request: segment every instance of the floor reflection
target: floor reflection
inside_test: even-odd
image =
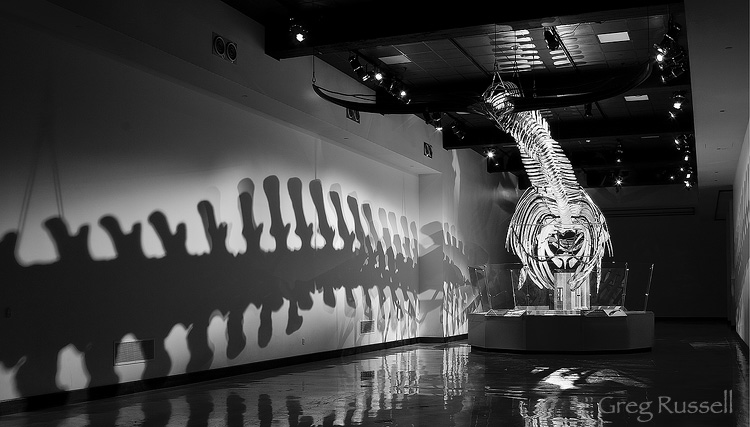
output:
[[[83,426],[399,426],[575,426],[636,425],[725,426],[748,425],[748,356],[725,323],[694,324],[657,322],[657,342],[652,352],[592,355],[513,354],[479,351],[460,341],[444,344],[419,344],[276,369],[209,382],[52,409],[0,417],[3,427],[38,426],[74,427]]]

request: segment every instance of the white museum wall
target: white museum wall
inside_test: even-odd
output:
[[[738,161],[734,183],[732,216],[734,227],[733,240],[733,251],[731,263],[731,291],[734,314],[733,322],[739,335],[747,345],[750,341],[750,196],[750,125],[748,129],[745,134],[740,157]]]
[[[443,151],[439,134],[417,117],[364,115],[358,125],[310,91],[311,58],[277,61],[263,55],[261,28],[219,1],[178,3],[184,14],[168,14],[177,3],[133,3],[121,11],[95,2],[88,18],[40,0],[0,7],[0,53],[12,59],[0,84],[0,246],[3,281],[0,291],[0,401],[211,369],[306,354],[420,337],[448,337],[466,332],[466,316],[476,297],[467,285],[466,265],[504,258],[503,233],[515,195],[513,178],[484,174],[478,153]],[[240,44],[240,67],[232,69],[206,52],[210,25],[218,23]],[[115,341],[154,340],[153,360],[113,366]],[[350,79],[322,64],[315,65],[320,83],[351,85]],[[422,255],[434,245],[439,275],[422,277]],[[65,6],[80,11],[93,2],[68,1]],[[423,157],[423,142],[434,145],[434,158]],[[359,333],[362,320],[373,322],[373,333]],[[435,189],[424,189],[424,177],[433,177]],[[151,15],[168,19],[155,26]]]

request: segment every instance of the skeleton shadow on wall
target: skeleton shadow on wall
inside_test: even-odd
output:
[[[147,218],[163,244],[165,256],[151,259],[144,254],[141,243],[141,224],[137,222],[127,234],[115,216],[101,216],[99,223],[111,237],[118,256],[110,260],[94,260],[88,250],[89,225],[83,225],[74,235],[63,218],[53,216],[43,223],[54,242],[60,259],[53,263],[21,266],[15,256],[17,232],[7,233],[0,241],[0,295],[3,307],[23,307],[0,319],[0,362],[15,371],[16,387],[21,398],[57,391],[58,354],[64,346],[73,345],[84,355],[85,368],[90,376],[88,388],[119,383],[113,364],[113,342],[128,334],[155,339],[154,359],[147,362],[141,378],[157,381],[170,373],[171,361],[163,342],[176,324],[190,325],[186,343],[190,354],[186,373],[209,369],[215,354],[207,339],[211,314],[218,310],[227,318],[227,359],[233,359],[253,345],[263,348],[271,345],[275,327],[271,317],[288,301],[286,335],[294,334],[304,323],[304,312],[313,308],[314,294],[322,292],[324,304],[332,308],[338,304],[357,305],[353,292],[361,286],[365,316],[373,315],[373,304],[378,304],[377,329],[383,333],[403,318],[411,319],[406,334],[417,336],[416,278],[417,243],[416,224],[401,216],[402,235],[396,230],[382,234],[376,227],[373,209],[350,195],[344,201],[337,191],[328,192],[329,201],[337,213],[337,230],[344,243],[340,250],[331,245],[337,231],[328,224],[323,187],[318,179],[308,183],[319,226],[315,231],[302,212],[302,180],[293,177],[286,183],[296,219],[294,231],[303,243],[297,251],[288,248],[286,243],[292,229],[282,221],[279,178],[273,175],[264,178],[263,187],[271,214],[270,224],[256,224],[253,213],[255,183],[245,178],[238,185],[239,201],[247,250],[234,255],[227,250],[228,224],[217,223],[212,204],[205,200],[197,204],[211,252],[192,256],[186,249],[186,225],[179,222],[173,232],[166,215],[156,210]],[[277,246],[271,253],[261,249],[260,240],[265,225]],[[243,324],[257,321],[257,343],[248,343]],[[243,313],[252,304],[260,309],[260,319],[243,319]],[[323,247],[313,248],[311,241],[316,230],[326,241]],[[348,227],[343,213],[346,208],[354,219],[353,231]],[[395,290],[415,295],[415,299],[396,299]],[[336,301],[336,291],[343,288],[346,301]],[[371,301],[370,290],[377,294],[378,301]]]

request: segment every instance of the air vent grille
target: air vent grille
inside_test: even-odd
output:
[[[366,334],[373,333],[374,331],[374,321],[372,320],[364,320],[360,321],[360,334]]]

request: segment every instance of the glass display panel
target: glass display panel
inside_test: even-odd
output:
[[[589,276],[589,283],[575,290],[565,288],[565,273],[559,274],[559,283],[555,290],[541,288],[527,277],[524,282],[520,283],[522,263],[512,263],[490,264],[469,267],[470,280],[480,301],[475,311],[492,315],[512,316],[527,315],[571,315],[606,316],[625,315],[626,308],[632,310],[646,310],[654,264],[619,262],[602,262],[601,279],[598,285],[596,271]]]

